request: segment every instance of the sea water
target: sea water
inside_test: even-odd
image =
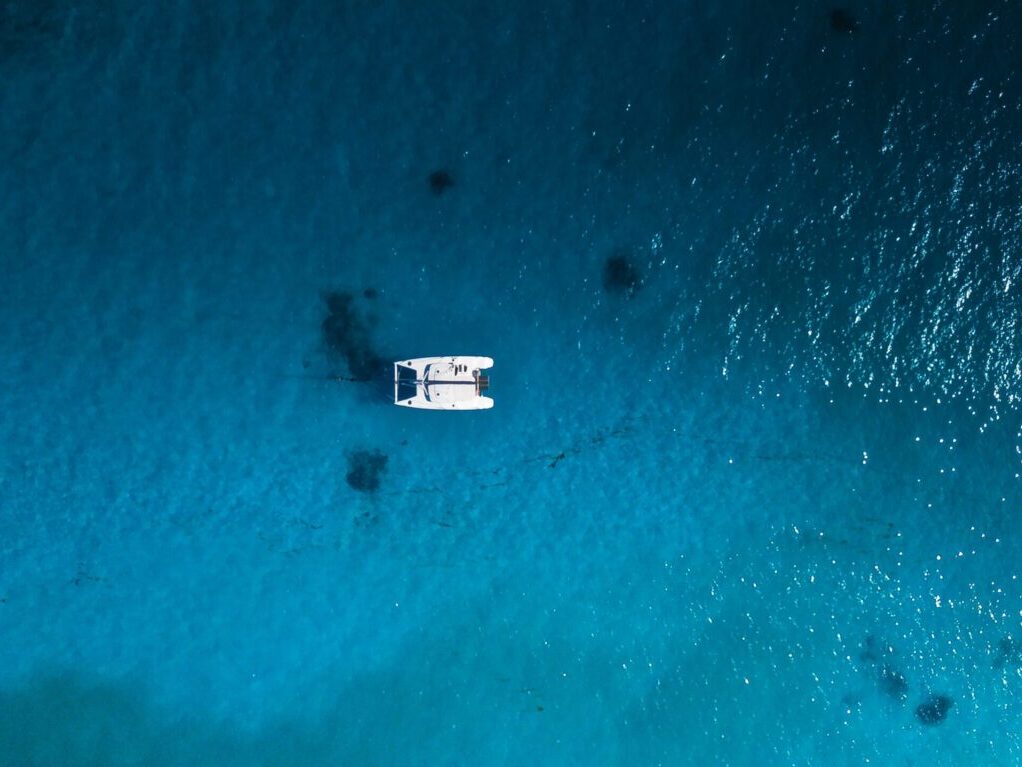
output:
[[[202,2],[79,4],[54,0],[0,7],[0,764],[11,765],[1017,765],[1022,754],[1022,629],[1019,398],[1022,394],[1020,6],[1010,2],[698,3]],[[492,411],[457,415],[389,407],[386,362],[439,353],[492,355]],[[331,299],[346,306],[337,334],[323,333]],[[352,375],[368,361],[380,374]]]

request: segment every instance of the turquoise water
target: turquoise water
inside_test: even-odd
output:
[[[0,6],[0,763],[14,765],[816,765],[1018,765],[1022,751],[1022,539],[1020,535],[1022,192],[1019,8],[1007,2],[810,5],[790,3],[577,3],[483,7],[467,3],[202,3],[77,5],[58,1]],[[396,358],[456,353],[492,355],[492,412],[441,415],[388,406],[385,363]]]

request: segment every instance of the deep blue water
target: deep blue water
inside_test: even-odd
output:
[[[0,4],[0,765],[1016,765],[1022,762],[1022,411],[1022,5],[1013,2],[677,3],[262,2],[76,3],[43,0]],[[386,403],[388,361],[435,354],[490,354],[494,410],[460,415],[407,411]]]

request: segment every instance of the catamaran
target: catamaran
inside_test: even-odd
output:
[[[482,394],[489,388],[489,376],[481,373],[494,365],[493,358],[477,356],[445,356],[418,358],[394,362],[394,404],[412,408],[446,410],[472,410],[493,408],[494,400]]]

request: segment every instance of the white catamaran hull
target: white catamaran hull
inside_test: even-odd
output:
[[[446,356],[417,358],[394,362],[394,404],[406,407],[442,410],[475,410],[493,408],[494,401],[481,393],[488,388],[489,378],[481,372],[493,366],[493,358],[477,356]]]

